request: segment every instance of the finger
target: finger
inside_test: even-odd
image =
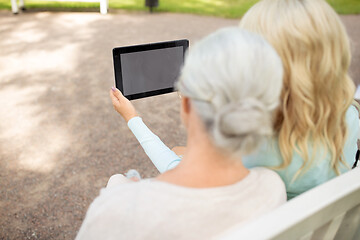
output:
[[[112,99],[115,98],[119,99],[118,98],[116,94],[116,88],[112,87],[111,87],[110,91],[110,95]]]
[[[119,102],[119,100],[114,94],[113,89],[112,91],[111,89],[109,94],[111,99],[113,103],[114,104]]]
[[[119,100],[120,99],[118,99],[111,93],[110,94],[111,99],[112,103],[112,104],[115,110],[118,111],[119,107],[120,109],[121,104]]]
[[[115,97],[116,96],[119,100],[124,97],[119,89],[118,89],[114,87],[111,88],[111,89]]]

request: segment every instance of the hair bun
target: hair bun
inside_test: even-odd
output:
[[[248,98],[238,102],[234,102],[223,106],[217,111],[213,128],[213,136],[215,144],[219,147],[229,151],[230,152],[245,154],[251,152],[265,136],[268,136],[272,134],[272,124],[270,110],[261,102],[253,98]]]

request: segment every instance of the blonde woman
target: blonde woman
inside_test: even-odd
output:
[[[288,197],[291,198],[340,174],[350,169],[354,162],[357,149],[357,134],[359,130],[358,111],[351,105],[355,90],[354,85],[348,74],[350,62],[350,53],[349,40],[344,27],[335,11],[323,0],[263,0],[252,7],[241,20],[240,27],[262,35],[271,43],[281,57],[284,68],[284,79],[281,97],[281,104],[276,113],[274,128],[276,135],[275,139],[263,145],[257,153],[244,159],[244,163],[247,167],[260,166],[265,166],[273,168],[278,172],[286,184]]]
[[[279,176],[273,171],[263,168],[246,169],[241,162],[242,154],[253,151],[263,138],[272,134],[272,112],[278,105],[282,82],[282,69],[281,60],[271,46],[263,38],[236,27],[221,30],[207,37],[193,46],[186,58],[184,67],[178,85],[182,97],[181,118],[187,130],[188,142],[187,154],[177,166],[153,179],[143,180],[136,182],[112,184],[102,191],[100,195],[91,205],[77,237],[79,239],[207,239],[222,232],[236,223],[244,223],[278,206],[286,201],[285,187]],[[140,140],[149,141],[153,135],[144,125],[130,102],[116,89],[111,89],[110,94],[114,107],[129,124]],[[158,146],[158,151],[164,150]]]

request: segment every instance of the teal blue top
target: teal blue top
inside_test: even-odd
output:
[[[300,175],[294,180],[294,176],[301,167],[303,163],[303,159],[294,151],[292,160],[289,166],[281,170],[274,170],[280,175],[286,186],[288,200],[302,193],[335,177],[336,173],[330,165],[330,155],[319,148],[318,151],[313,162],[310,166],[307,171]],[[282,158],[279,149],[277,140],[270,140],[261,145],[261,147],[254,153],[243,158],[243,163],[247,168],[251,168],[259,166],[269,167],[278,166],[282,163]],[[345,166],[341,164],[339,169],[341,173],[348,171],[354,163],[357,149],[357,142],[359,130],[359,116],[355,107],[351,106],[346,113],[346,120],[348,127],[348,136],[343,151],[345,160],[348,166]],[[311,153],[311,144],[309,144],[309,150]]]
[[[313,163],[305,173],[293,180],[294,176],[303,163],[302,158],[295,151],[290,165],[286,168],[281,170],[276,170],[286,185],[288,200],[336,176],[336,174],[330,165],[330,155],[319,149]],[[157,168],[162,173],[176,166],[182,159],[172,151],[145,125],[140,117],[135,117],[128,121],[128,126],[142,146],[146,153]],[[256,153],[243,157],[243,162],[246,168],[250,168],[262,166],[267,167],[273,167],[281,164],[282,160],[276,140],[270,140],[263,143]],[[345,160],[349,166],[340,166],[340,173],[348,171],[354,163],[357,149],[357,141],[359,130],[359,122],[358,113],[355,107],[351,106],[346,113],[346,119],[348,127],[348,137],[343,151]],[[309,151],[311,151],[311,144],[309,144]]]

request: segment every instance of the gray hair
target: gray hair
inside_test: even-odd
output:
[[[260,36],[237,27],[232,27],[219,30],[196,43],[187,54],[184,66],[177,84],[178,90],[185,96],[189,97],[195,109],[213,140],[216,146],[233,154],[247,154],[254,150],[265,136],[272,136],[273,122],[272,112],[278,106],[282,84],[283,68],[280,58],[272,47]]]

